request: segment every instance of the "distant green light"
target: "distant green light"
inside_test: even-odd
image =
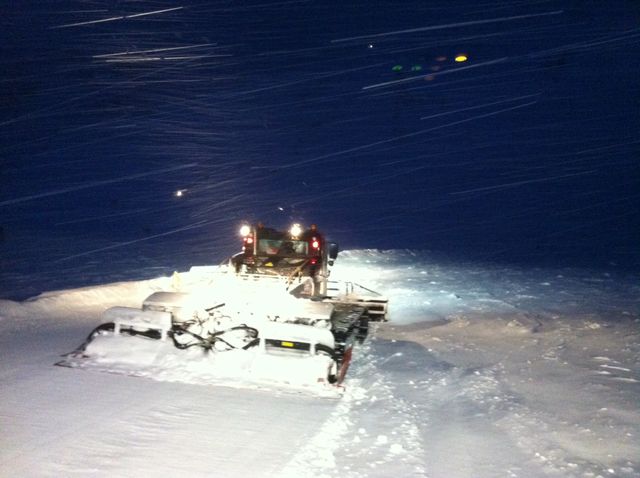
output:
[[[401,65],[396,65],[392,67],[392,71],[397,72],[399,72],[403,70],[403,66]]]

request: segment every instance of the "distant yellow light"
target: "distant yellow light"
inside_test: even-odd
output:
[[[462,54],[455,56],[455,62],[464,62],[468,60],[468,58],[466,55]]]

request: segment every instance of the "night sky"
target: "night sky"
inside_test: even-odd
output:
[[[55,287],[101,281],[99,270],[117,271],[107,279],[135,277],[141,267],[171,270],[193,264],[218,263],[238,249],[237,230],[242,221],[261,221],[279,226],[315,223],[344,248],[425,249],[441,256],[480,261],[540,266],[567,265],[640,270],[640,89],[640,2],[626,1],[198,1],[6,1],[1,9],[0,198],[0,297],[15,297]]]

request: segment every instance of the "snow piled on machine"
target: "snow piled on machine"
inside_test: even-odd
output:
[[[342,389],[329,383],[328,376],[338,374],[333,356],[315,351],[321,347],[333,351],[336,346],[330,328],[329,318],[333,309],[332,304],[294,297],[284,281],[277,277],[238,276],[227,271],[225,267],[211,267],[173,275],[169,290],[154,292],[136,307],[115,306],[106,310],[102,316],[104,324],[97,327],[82,345],[56,364],[61,366],[143,377],[159,380],[204,385],[225,385],[238,388],[275,388],[326,396],[339,396]],[[302,317],[315,325],[300,325],[294,322]],[[273,345],[285,344],[289,349]]]
[[[339,390],[333,391],[328,387],[317,387],[316,375],[331,366],[326,357],[305,355],[287,356],[262,353],[259,349],[247,350],[231,350],[216,354],[207,354],[201,349],[179,350],[169,341],[138,339],[133,344],[131,338],[124,335],[107,335],[96,338],[87,348],[86,353],[90,355],[89,359],[66,358],[63,365],[77,368],[144,377],[160,381],[177,382],[201,385],[215,385],[239,388],[285,388],[297,391],[337,397]],[[310,370],[319,371],[314,375]]]
[[[533,269],[449,261],[414,251],[368,251],[344,251],[331,276],[369,285],[390,297],[390,322],[377,325],[366,342],[355,349],[343,396],[337,401],[277,392],[190,384],[77,371],[51,366],[61,352],[66,352],[100,321],[101,310],[125,302],[138,303],[151,293],[172,287],[172,278],[45,294],[24,303],[0,301],[0,374],[3,378],[0,400],[3,433],[0,437],[0,467],[20,476],[155,476],[168,471],[186,476],[260,476],[361,478],[397,476],[494,478],[499,477],[640,478],[640,332],[640,289],[636,277],[611,270]]]

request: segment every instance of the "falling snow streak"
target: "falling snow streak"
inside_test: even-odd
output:
[[[457,28],[480,25],[494,23],[499,23],[538,17],[559,15],[564,12],[561,10],[535,14],[522,15],[497,18],[453,23],[401,30],[375,34],[331,40],[335,43],[366,39],[369,40],[389,36],[440,30],[453,28]]]
[[[586,175],[594,174],[598,172],[597,170],[591,170],[589,171],[585,171],[573,174],[560,175],[556,176],[532,179],[507,183],[491,186],[477,188],[453,192],[449,193],[452,195],[460,195],[480,192],[495,191],[503,189],[511,188],[529,184],[544,182],[555,181],[563,179]]]
[[[143,173],[135,174],[113,179],[89,182],[89,183],[71,187],[63,188],[53,191],[25,196],[0,202],[0,206],[6,206],[63,194],[84,190],[131,180],[138,179],[150,176],[169,173],[184,169],[197,167],[197,163],[192,163],[174,167],[157,170]]]
[[[533,105],[537,103],[536,101],[526,103],[480,115],[475,116],[433,127],[395,137],[382,140],[348,149],[309,159],[285,165],[282,165],[274,169],[285,169],[305,166],[312,163],[316,163],[328,159],[338,157],[387,144],[401,141],[445,128],[481,119]],[[253,169],[263,169],[258,166]]]
[[[528,95],[515,97],[489,103],[453,110],[427,116],[421,117],[421,120],[431,119],[435,118],[472,110],[486,108],[484,107],[493,106],[506,103],[535,97],[539,97],[539,94],[535,95]]]
[[[183,9],[185,7],[179,7],[165,9],[147,12],[119,16],[95,20],[68,24],[49,27],[52,29],[57,29],[91,25],[108,22],[138,18],[147,16],[160,14]]]
[[[448,70],[429,73],[429,77],[434,77],[464,71],[481,67],[495,65],[505,62],[509,59],[506,57],[462,67]],[[362,87],[363,90],[368,90],[383,87],[419,80],[424,80],[426,75],[422,74],[420,75],[414,76],[407,78],[370,85]]]
[[[164,237],[183,232],[207,226],[216,222],[217,221],[209,221],[203,220],[180,228],[148,236],[141,238],[112,245],[68,256],[52,261],[54,263],[58,263],[67,261],[81,257],[97,253],[124,247],[138,243],[148,241],[155,238]]]
[[[640,40],[640,29],[637,28],[626,32],[621,35],[608,36],[594,41],[586,41],[563,45],[555,48],[534,52],[527,55],[531,58],[535,58],[573,52],[578,52],[583,50],[586,52],[593,52],[596,47],[603,45],[609,45],[622,42],[628,42],[632,40],[636,42]],[[615,49],[615,44],[611,46]]]
[[[199,48],[211,46],[217,46],[217,43],[205,43],[193,45],[176,47],[156,48],[152,49],[135,51],[135,52],[130,51],[97,55],[93,55],[93,58],[99,59],[102,58],[110,58],[123,56],[136,55],[143,55],[149,53],[157,53],[162,52],[182,50]]]

